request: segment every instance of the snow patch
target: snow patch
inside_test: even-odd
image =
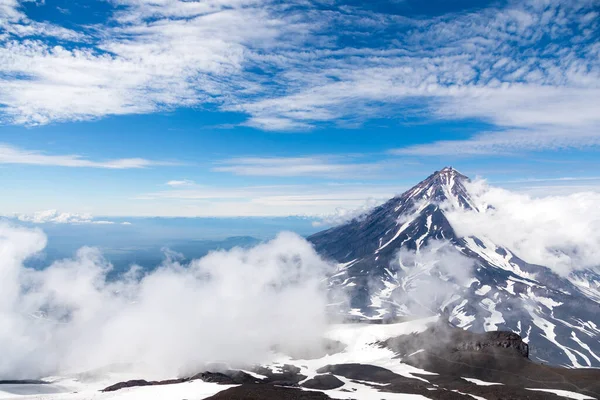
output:
[[[484,296],[491,290],[491,286],[487,285],[484,285],[476,291],[475,290],[475,294],[482,296]]]
[[[498,385],[502,385],[504,384],[500,383],[489,382],[473,378],[461,377],[461,379],[465,380],[480,386],[489,386]]]
[[[480,303],[483,308],[491,314],[489,317],[484,318],[484,329],[487,331],[493,331],[498,330],[498,326],[496,326],[505,322],[502,313],[496,310],[496,304],[490,299],[485,298]]]

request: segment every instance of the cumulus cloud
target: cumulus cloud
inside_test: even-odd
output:
[[[574,193],[569,195],[536,197],[490,186],[485,181],[479,180],[467,185],[481,212],[477,213],[456,209],[447,211],[447,217],[459,236],[482,236],[488,238],[498,245],[505,246],[527,262],[546,266],[563,276],[574,270],[600,267],[600,198],[600,194],[591,192]]]
[[[320,216],[318,221],[314,221],[312,224],[316,227],[321,226],[333,226],[340,225],[353,220],[358,219],[366,215],[373,210],[376,206],[380,205],[383,201],[373,198],[369,198],[361,205],[355,208],[336,208],[334,212],[332,213]]]
[[[81,248],[73,258],[56,262],[39,271],[23,266],[26,259],[44,248],[47,239],[42,231],[4,224],[0,225],[0,324],[4,329],[0,330],[0,378],[32,378],[60,372],[80,372],[117,364],[129,366],[136,372],[151,377],[169,377],[197,372],[207,363],[222,362],[240,366],[265,361],[274,346],[284,350],[297,350],[319,345],[327,322],[326,308],[327,298],[321,280],[331,267],[316,254],[310,244],[294,234],[282,233],[272,241],[253,248],[214,252],[187,265],[181,265],[176,258],[168,257],[158,269],[145,275],[138,266],[114,282],[106,279],[112,267],[95,248]]]

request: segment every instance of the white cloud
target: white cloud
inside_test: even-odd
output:
[[[390,267],[394,271],[398,270],[402,283],[391,295],[391,300],[409,315],[427,315],[449,301],[458,291],[468,283],[473,276],[474,260],[461,254],[453,245],[446,241],[431,240],[425,246],[416,251],[403,248],[395,255]]]
[[[291,17],[279,16],[268,2],[229,1],[192,2],[175,0],[154,2],[140,1],[119,1],[120,7],[115,17],[116,24],[111,23],[83,33],[87,41],[95,45],[72,46],[51,45],[42,40],[16,40],[10,34],[0,46],[0,104],[4,105],[4,119],[17,124],[43,124],[56,121],[89,119],[114,114],[148,113],[180,106],[191,106],[206,103],[218,103],[235,93],[249,93],[256,90],[251,78],[241,76],[252,48],[267,49],[276,45],[281,37],[291,32],[301,33],[305,28]],[[22,27],[22,20],[11,20],[11,26]]]
[[[241,125],[243,125],[269,131],[278,131],[282,132],[289,131],[303,131],[312,129],[312,125],[306,122],[296,121],[288,118],[271,115],[264,115],[262,116],[252,116]],[[250,107],[246,106],[232,106],[231,109],[236,110],[250,111]]]
[[[504,132],[479,136],[470,141],[461,141],[454,147],[450,141],[406,149],[405,153],[424,155],[428,152],[450,154],[458,147],[465,147],[468,154],[486,154],[510,146],[511,150],[598,146],[600,111],[596,100],[600,95],[600,68],[597,63],[600,50],[593,36],[600,30],[599,20],[582,17],[592,5],[586,1],[563,2],[545,1],[543,8],[537,1],[509,2],[505,8],[488,8],[476,13],[446,15],[428,20],[410,21],[381,16],[381,24],[388,27],[411,26],[410,32],[385,48],[353,48],[312,51],[311,56],[319,61],[285,72],[291,81],[285,96],[278,95],[233,105],[232,109],[250,113],[255,121],[277,119],[280,126],[300,124],[316,125],[329,121],[361,120],[381,116],[423,115],[422,110],[424,106],[431,117],[447,119],[482,119],[510,131],[506,138]],[[271,129],[268,122],[261,128]],[[545,37],[553,37],[550,44]]]
[[[352,157],[330,156],[314,156],[312,157],[258,157],[236,158],[220,162],[221,165],[214,167],[212,171],[223,172],[230,172],[237,175],[286,177],[291,176],[340,177],[357,177],[375,173],[379,171],[383,168],[383,164],[379,163],[363,163],[357,162]]]
[[[273,346],[286,350],[313,349],[322,346],[322,336],[327,325],[326,292],[320,281],[331,268],[314,251],[311,245],[292,233],[283,233],[272,241],[247,250],[217,251],[183,266],[169,256],[158,270],[140,276],[140,269],[134,269],[119,280],[106,280],[111,267],[96,249],[81,248],[74,258],[56,262],[40,271],[27,268],[22,264],[28,257],[44,248],[47,239],[42,232],[0,224],[0,287],[3,297],[0,307],[0,323],[7,328],[0,331],[0,379],[30,378],[62,373],[89,371],[114,365],[125,366],[149,379],[191,374],[202,371],[206,363],[221,362],[238,367],[266,361]]]
[[[351,7],[322,11],[305,3],[290,7],[269,1],[239,0],[184,1],[176,0],[146,1],[120,0],[112,25],[80,32],[89,43],[84,46],[51,46],[43,40],[21,40],[11,33],[0,44],[0,101],[5,119],[15,123],[32,124],[94,118],[110,114],[146,113],[176,107],[213,103],[225,110],[242,112],[249,116],[243,125],[274,131],[307,130],[324,123],[356,124],[373,117],[402,117],[426,110],[432,118],[478,118],[524,135],[512,148],[552,147],[558,132],[569,131],[561,146],[596,146],[600,122],[596,98],[600,95],[600,47],[595,39],[600,28],[591,0],[510,1],[502,7],[488,7],[475,12],[417,19],[379,14]],[[23,15],[14,0],[3,0],[12,25],[23,25]],[[470,143],[461,142],[475,154],[492,151],[478,136]],[[365,37],[354,47],[339,47],[345,37]],[[437,143],[430,151],[437,152],[444,143]]]
[[[36,0],[0,0],[0,42],[12,35],[17,37],[40,36],[45,36],[69,40],[79,40],[83,39],[83,35],[71,30],[50,23],[33,21],[26,16],[22,9],[22,3],[26,2],[43,3]]]
[[[527,178],[508,181],[504,181],[504,183],[521,183],[542,182],[559,182],[582,181],[600,181],[600,176],[583,177],[579,177],[567,176],[568,177],[544,178]]]
[[[60,212],[56,210],[46,210],[44,211],[39,211],[32,214],[17,214],[16,218],[21,221],[30,222],[39,224],[48,223],[90,223],[93,218],[90,214],[81,214]]]
[[[56,210],[47,210],[43,211],[40,211],[29,214],[19,213],[7,216],[25,222],[29,222],[37,224],[53,223],[60,224],[96,224],[111,225],[115,222],[104,220],[97,220],[90,214],[60,212]],[[123,222],[123,224],[131,224],[128,222]]]
[[[180,188],[144,194],[136,198],[135,207],[131,208],[132,213],[121,213],[120,215],[161,216],[209,216],[214,217],[251,216],[280,216],[299,215],[320,217],[332,214],[341,209],[355,209],[362,206],[369,198],[373,202],[380,202],[394,196],[402,187],[388,185],[346,184],[324,184],[322,185],[298,185],[226,187],[203,186],[191,188]]]
[[[173,187],[191,186],[195,185],[195,182],[190,180],[185,179],[183,180],[172,180],[167,182],[166,185]]]
[[[53,166],[68,167],[91,168],[118,169],[131,169],[146,168],[151,166],[168,165],[176,165],[176,163],[169,162],[155,161],[139,158],[118,159],[103,161],[93,161],[78,155],[50,155],[38,151],[26,150],[0,143],[0,164],[17,164],[32,165]]]
[[[573,270],[588,268],[598,268],[600,264],[600,210],[598,206],[600,199],[600,193],[586,192],[561,195],[538,197],[489,186],[483,181],[476,181],[468,186],[482,213],[477,213],[455,210],[447,213],[449,220],[459,236],[486,236],[497,244],[508,248],[521,258],[530,263],[547,266],[564,276]]]
[[[448,140],[419,145],[415,145],[389,151],[391,154],[404,155],[430,156],[467,155],[499,155],[513,153],[524,150],[532,151],[578,149],[582,149],[600,146],[599,126],[590,126],[589,130],[579,131],[569,128],[546,127],[545,129],[530,129],[504,130],[496,132],[481,133],[469,139],[463,140]]]
[[[354,208],[343,208],[339,207],[335,209],[333,213],[327,214],[320,216],[318,221],[313,222],[313,226],[317,227],[320,226],[327,225],[331,226],[340,225],[355,219],[359,219],[369,213],[376,207],[383,203],[383,201],[371,198],[365,200],[363,204]]]

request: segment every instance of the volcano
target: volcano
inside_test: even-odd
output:
[[[442,314],[454,326],[473,332],[508,331],[519,334],[530,347],[530,357],[538,362],[575,368],[600,366],[600,276],[593,270],[577,271],[568,276],[559,276],[547,267],[528,263],[509,249],[485,237],[459,236],[448,217],[448,213],[458,210],[468,213],[486,212],[488,205],[480,205],[470,190],[471,180],[450,166],[434,173],[409,190],[345,224],[315,234],[308,239],[322,256],[337,263],[337,271],[329,279],[333,308],[351,319],[392,320],[404,317]]]

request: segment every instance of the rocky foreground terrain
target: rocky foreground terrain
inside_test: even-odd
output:
[[[569,369],[544,365],[529,360],[529,347],[516,333],[496,331],[478,334],[463,330],[443,322],[430,323],[423,331],[378,340],[366,344],[393,352],[390,362],[415,367],[416,370],[407,374],[374,364],[353,362],[334,363],[326,364],[309,374],[298,360],[290,360],[288,364],[260,367],[254,367],[251,371],[225,370],[218,372],[204,372],[190,378],[227,385],[240,385],[222,391],[209,399],[327,399],[342,393],[351,399],[354,392],[357,398],[363,397],[360,386],[365,386],[372,392],[368,398],[378,393],[380,399],[395,398],[397,394],[410,394],[432,399],[461,399],[472,397],[488,399],[541,399],[558,398],[561,391],[579,393],[570,395],[575,398],[600,398],[600,369]],[[107,387],[104,391],[112,391],[141,383],[129,381]],[[346,352],[345,346],[340,342],[338,355]],[[362,325],[353,329],[368,331],[370,327]],[[380,327],[393,333],[393,325]],[[546,389],[555,391],[535,391],[528,388]],[[154,382],[149,384],[164,384],[166,382]]]
[[[253,368],[252,371],[227,370],[215,373],[205,372],[190,378],[227,385],[239,385],[218,393],[208,399],[298,399],[359,398],[378,398],[382,399],[403,398],[397,395],[417,395],[422,398],[437,399],[450,399],[481,398],[489,400],[512,399],[544,399],[561,398],[561,394],[571,398],[600,398],[600,369],[570,369],[549,366],[533,362],[528,358],[529,350],[519,335],[509,332],[471,333],[442,322],[429,324],[426,330],[405,335],[394,336],[367,344],[393,353],[390,363],[404,364],[416,368],[410,372],[394,370],[373,364],[351,362],[335,363],[335,357],[327,364],[315,370],[316,374],[307,373],[307,368],[298,360],[290,360],[288,364]],[[104,389],[109,391],[117,389],[126,382]],[[368,331],[370,327],[359,327],[355,329]]]
[[[517,334],[510,332],[474,333],[457,328],[436,317],[391,324],[341,324],[332,326],[325,339],[322,353],[315,357],[298,358],[275,352],[271,355],[271,361],[259,366],[248,366],[242,369],[219,365],[191,376],[155,381],[134,378],[132,374],[100,372],[61,377],[48,378],[41,382],[0,382],[0,399],[73,399],[216,399],[378,399],[484,399],[488,400],[511,399],[600,399],[600,369],[570,369],[535,363],[528,358],[529,347]]]

